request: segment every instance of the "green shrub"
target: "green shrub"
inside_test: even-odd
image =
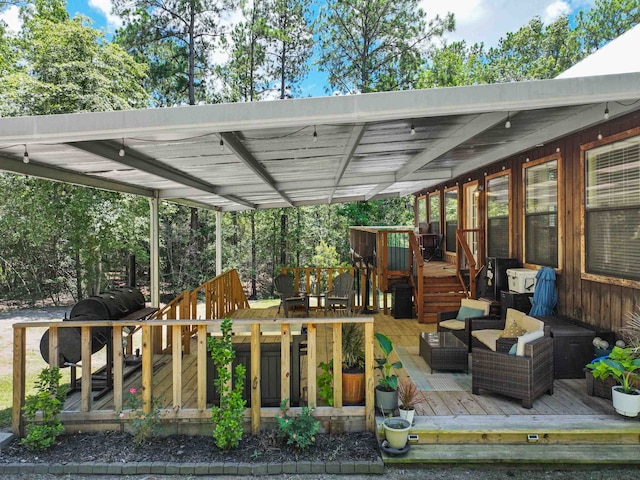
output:
[[[35,384],[36,393],[27,397],[23,409],[25,418],[31,422],[36,421],[37,413],[41,412],[41,420],[37,423],[29,423],[26,428],[27,435],[20,441],[28,450],[45,450],[51,447],[59,435],[63,432],[64,428],[58,416],[64,405],[67,387],[59,385],[61,377],[58,367],[42,369]]]
[[[125,399],[123,411],[118,413],[119,418],[122,419],[128,418],[125,409],[131,411],[131,423],[134,439],[134,444],[138,447],[147,439],[154,435],[160,420],[160,410],[157,399],[151,399],[152,406],[149,412],[145,413],[143,409],[143,402],[140,393],[136,390],[138,389],[131,387]]]
[[[322,372],[317,378],[318,394],[322,401],[330,406],[333,406],[333,395],[334,391],[333,386],[333,360],[329,362],[321,362],[319,366]]]
[[[301,450],[305,450],[315,442],[315,434],[319,431],[320,422],[315,420],[312,414],[312,409],[303,406],[301,413],[296,416],[289,416],[287,412],[288,411],[287,404],[289,399],[283,399],[280,406],[282,411],[281,415],[277,417],[278,425],[278,433],[280,437],[286,439],[287,444],[292,445]]]
[[[230,386],[232,382],[232,375],[229,367],[235,358],[235,352],[232,347],[231,337],[232,321],[226,317],[221,324],[222,338],[212,337],[207,338],[209,351],[217,372],[217,377],[214,381],[215,388],[220,397],[220,405],[215,405],[211,408],[213,427],[213,437],[217,446],[223,450],[227,450],[237,447],[243,435],[243,415],[246,407],[246,403],[242,396],[246,368],[242,365],[236,365],[232,389]]]

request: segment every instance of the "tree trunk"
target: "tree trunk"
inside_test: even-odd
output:
[[[281,213],[280,222],[280,264],[287,267],[287,228],[288,218],[285,210],[283,209]]]
[[[76,285],[76,289],[77,301],[79,301],[83,298],[82,285],[82,273],[79,248],[75,248],[75,267]]]

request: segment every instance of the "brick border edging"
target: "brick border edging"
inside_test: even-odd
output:
[[[213,462],[187,462],[183,463],[169,462],[148,462],[104,463],[84,462],[61,464],[27,463],[8,463],[0,465],[0,474],[65,474],[124,475],[147,474],[182,475],[253,475],[306,474],[320,473],[335,474],[384,474],[384,466],[383,459],[379,458],[375,461],[315,462],[309,461],[258,464],[231,462],[227,463]]]

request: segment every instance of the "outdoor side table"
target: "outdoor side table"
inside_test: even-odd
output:
[[[467,345],[450,332],[424,332],[420,334],[419,351],[420,355],[433,370],[461,370],[468,371],[468,349]]]

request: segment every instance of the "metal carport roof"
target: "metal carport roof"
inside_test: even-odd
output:
[[[174,201],[179,203],[225,211],[269,208],[396,197],[415,192],[452,177],[605,121],[603,115],[607,105],[611,118],[640,109],[640,72],[602,76],[304,99],[29,117],[0,118],[0,170]],[[22,162],[25,148],[28,152],[29,163]],[[512,127],[504,128],[508,117]]]

